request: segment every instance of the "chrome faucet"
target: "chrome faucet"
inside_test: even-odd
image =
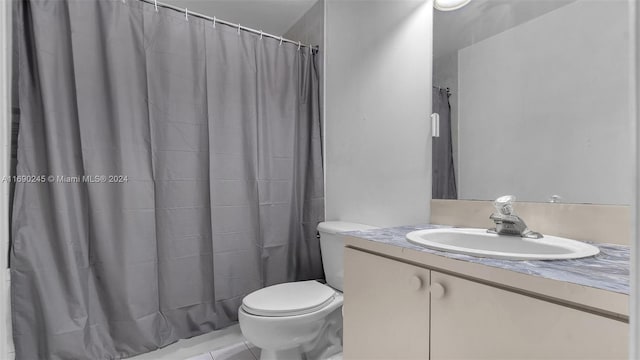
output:
[[[527,238],[539,239],[543,237],[543,235],[528,229],[524,221],[519,216],[515,215],[513,208],[513,203],[515,200],[515,196],[511,195],[506,195],[494,200],[494,206],[498,212],[491,214],[490,219],[494,221],[496,227],[492,229],[488,229],[487,232],[500,235],[517,236]]]

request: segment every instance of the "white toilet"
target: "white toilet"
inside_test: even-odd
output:
[[[318,225],[324,270],[327,283],[326,285],[316,281],[293,282],[274,285],[255,291],[245,297],[239,310],[239,320],[241,331],[246,339],[261,349],[261,360],[272,360],[325,359],[342,351],[342,335],[343,273],[344,243],[342,238],[336,234],[345,231],[365,230],[375,228],[367,225],[335,221],[337,222],[323,222]]]

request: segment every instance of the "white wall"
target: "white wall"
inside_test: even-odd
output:
[[[157,0],[178,7],[181,9],[187,8],[191,11],[203,14],[211,17],[215,16],[219,19],[228,21],[259,30],[278,36],[282,35],[302,16],[314,5],[315,0],[199,0]]]
[[[324,48],[324,0],[318,0],[299,20],[284,34],[284,37],[296,41],[300,41],[305,44],[319,45],[322,51]]]
[[[521,200],[544,201],[554,194],[561,195],[564,202],[585,203],[629,204],[633,195],[632,172],[633,150],[632,145],[630,107],[628,91],[630,87],[628,2],[621,0],[581,0],[459,51],[459,198],[464,199],[493,199],[502,194],[513,193]]]
[[[326,211],[328,220],[342,220],[381,226],[422,223],[428,222],[431,193],[431,148],[429,115],[431,111],[432,15],[432,0],[392,0],[372,1],[326,0],[325,23],[326,73],[325,108]]]

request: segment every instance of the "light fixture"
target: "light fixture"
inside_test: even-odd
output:
[[[434,0],[434,8],[441,11],[451,11],[459,9],[463,7],[468,4],[471,0]]]

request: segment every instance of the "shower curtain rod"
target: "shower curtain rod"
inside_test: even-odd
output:
[[[219,19],[215,17],[210,17],[206,15],[190,11],[186,8],[184,9],[154,0],[138,0],[150,4],[156,7],[156,9],[160,7],[169,9],[183,13],[186,17],[191,16],[196,17],[214,22],[214,25],[221,24],[259,35],[269,37],[280,41],[289,43],[303,47],[308,47],[314,50],[319,50],[319,46],[315,46],[304,44],[278,36],[263,32],[263,31],[254,29],[227,21]],[[124,2],[127,0],[121,0]]]

